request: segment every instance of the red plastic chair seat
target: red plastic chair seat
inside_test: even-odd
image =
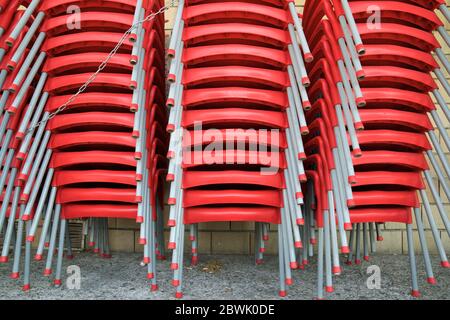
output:
[[[254,3],[259,4],[270,5],[274,7],[284,7],[285,3],[285,0],[241,0],[241,2],[246,3]],[[199,5],[199,4],[210,3],[214,3],[218,2],[221,3],[225,3],[225,7],[228,2],[236,2],[236,0],[189,0],[188,6]]]
[[[208,3],[191,6],[186,7],[183,13],[183,20],[189,25],[195,24],[212,23],[239,22],[246,21],[278,27],[283,27],[292,20],[287,11],[282,9],[275,8],[260,4],[240,2],[236,1],[237,2],[230,2],[225,5],[222,3]]]
[[[62,171],[57,171],[55,172],[52,184],[55,187],[61,187],[71,185],[89,183],[111,183],[130,186],[136,186],[136,171],[112,170],[64,170]]]
[[[410,224],[412,223],[411,208],[409,207],[385,207],[381,208],[358,208],[350,210],[350,220],[354,223],[359,223],[374,222],[381,223],[390,222],[394,222]]]
[[[191,190],[184,190],[183,197],[183,207],[185,208],[212,205],[258,205],[281,208],[283,205],[281,190],[228,190],[230,189],[222,190]]]
[[[57,203],[62,204],[81,202],[88,201],[104,201],[115,202],[132,203],[136,203],[136,189],[98,188],[62,188],[58,190],[56,201]]]
[[[280,209],[272,207],[198,207],[194,208],[186,208],[184,211],[184,224],[191,224],[209,222],[234,221],[250,221],[267,223],[280,224]]]
[[[85,151],[81,152],[57,152],[53,154],[50,164],[50,168],[59,169],[75,165],[86,164],[104,164],[121,165],[131,167],[136,167],[136,161],[134,157],[134,152],[103,151]]]
[[[184,91],[183,100],[183,106],[188,109],[194,107],[205,105],[209,107],[215,106],[222,107],[226,104],[230,104],[237,107],[246,107],[249,105],[258,108],[258,106],[265,106],[277,109],[285,109],[288,105],[287,97],[285,93],[278,91],[256,89],[239,87],[228,87],[226,88],[191,89]]]
[[[389,151],[384,150],[382,151],[366,151],[362,153],[362,156],[358,157],[352,157],[353,164],[357,168],[360,166],[385,166],[389,169],[393,166],[397,166],[402,167],[406,169],[413,170],[426,170],[429,168],[426,160],[422,152],[418,153]]]
[[[360,56],[360,60],[364,66],[371,65],[387,65],[403,67],[407,68],[418,69],[424,72],[428,72],[432,71],[439,66],[431,54],[420,50],[394,45],[372,45],[363,45],[366,51],[364,55]]]
[[[413,5],[396,1],[377,1],[376,3],[377,9],[379,9],[381,13],[380,15],[383,22],[415,25],[415,26],[429,31],[434,30],[439,26],[442,26],[443,24],[433,11]],[[366,22],[372,13],[367,8],[375,4],[370,1],[350,1],[350,6],[354,19],[358,22]]]
[[[107,55],[106,53],[98,52],[91,52],[87,53],[84,53],[47,58],[47,59],[43,68],[43,72],[49,73],[51,75],[63,75],[63,73],[74,72],[79,73],[90,72],[97,69],[100,64],[106,59]],[[105,72],[118,72],[115,70],[119,70],[131,72],[133,67],[130,62],[131,55],[126,54],[117,54],[110,59]]]
[[[67,13],[67,7],[70,5],[76,5],[82,9],[89,10],[89,9],[102,10],[114,10],[120,12],[134,12],[136,3],[136,0],[104,0],[100,3],[96,0],[56,0],[52,1],[42,1],[39,6],[39,10],[45,12],[49,15],[54,16],[63,14]]]
[[[421,190],[425,188],[425,186],[420,172],[405,172],[383,171],[369,171],[365,172],[355,172],[355,178],[356,182],[352,186],[355,188],[365,186],[378,185],[393,186],[397,186]]]
[[[286,169],[286,161],[284,153],[272,152],[263,152],[243,150],[212,150],[211,152],[197,151],[183,153],[183,161],[182,166],[184,169],[207,165],[224,165],[222,164],[231,165],[256,165],[264,167],[269,167],[282,169]]]
[[[353,192],[353,199],[355,207],[362,206],[378,206],[383,205],[394,206],[417,207],[421,204],[418,199],[416,191],[389,191],[374,190],[370,191],[359,191]]]
[[[389,66],[365,66],[364,71],[366,75],[365,78],[360,81],[361,87],[379,87],[392,86],[401,89],[412,89],[411,91],[417,90],[421,92],[427,92],[438,88],[433,79],[429,73],[421,72],[404,68]]]
[[[258,63],[281,68],[286,66],[291,61],[285,51],[276,49],[263,47],[240,44],[224,44],[222,45],[216,45],[186,48],[183,52],[183,62],[186,66],[190,66],[207,63],[210,64],[224,64],[231,65],[230,61],[244,61],[249,64],[256,64]]]
[[[184,171],[182,182],[183,189],[187,189],[192,188],[210,185],[253,185],[281,189],[285,188],[283,177],[280,173],[269,175],[263,175],[259,172],[228,170],[221,171]]]
[[[290,85],[286,72],[260,68],[256,68],[241,66],[224,66],[222,67],[194,68],[186,69],[183,74],[182,84],[189,87],[202,86],[208,85],[218,87],[225,87],[229,85],[234,86],[258,87],[263,86],[278,89],[284,88]]]
[[[83,112],[85,113],[61,114],[48,121],[48,129],[54,132],[68,129],[79,128],[96,128],[101,127],[112,131],[115,128],[124,129],[129,129],[133,128],[134,122],[134,114],[130,113],[95,112]]]
[[[200,146],[209,145],[212,143],[237,143],[243,145],[253,145],[267,146],[271,148],[283,149],[283,150],[287,148],[286,136],[284,132],[274,132],[255,130],[246,131],[237,129],[238,130],[230,129],[232,130],[224,129],[212,129],[206,130],[185,131],[183,139],[183,148],[191,148],[195,146]]]
[[[77,89],[83,85],[87,81],[91,75],[91,73],[85,73],[81,74],[78,74],[54,77],[50,77],[47,81],[44,90],[52,94],[56,94],[68,91]],[[89,88],[91,89],[96,88],[107,89],[105,90],[117,89],[125,91],[131,91],[129,86],[131,81],[131,74],[109,73],[100,73],[91,84]]]
[[[66,204],[62,206],[61,215],[61,219],[69,219],[94,218],[109,218],[132,219],[136,219],[137,215],[137,205],[127,205],[105,204]]]
[[[106,52],[110,52],[120,40],[123,35],[122,33],[102,32],[79,32],[81,33],[69,34],[50,38],[45,41],[42,47],[42,51],[49,53],[52,56],[60,55],[65,53],[68,54],[72,51],[82,50],[90,52],[94,47],[97,52],[101,48]],[[126,40],[118,52],[121,53],[125,52],[130,53],[134,44]]]
[[[284,129],[288,127],[286,116],[284,112],[260,110],[252,110],[241,108],[225,108],[227,109],[191,110],[183,112],[182,127],[187,128],[193,127],[196,122],[201,122],[203,126],[214,125],[223,127],[235,124],[238,126],[247,124],[251,124],[273,128]]]
[[[381,149],[384,146],[391,147],[395,146],[396,147],[400,146],[402,147],[406,147],[412,150],[419,151],[423,151],[432,150],[432,147],[429,142],[425,134],[421,133],[416,133],[400,131],[388,130],[364,130],[357,132],[358,142],[363,146],[379,146]]]
[[[94,148],[101,146],[109,145],[126,147],[130,148],[134,148],[136,145],[136,139],[132,137],[131,133],[123,132],[115,132],[93,131],[86,132],[79,132],[59,134],[53,134],[50,141],[49,148],[54,149],[64,149],[73,147],[86,146],[91,146]]]
[[[100,30],[107,30],[111,32],[124,32],[130,28],[133,22],[133,14],[129,14],[109,12],[85,12],[81,11],[77,16],[77,23],[80,23],[81,28],[83,31],[87,31],[95,29]],[[46,19],[41,28],[41,31],[47,33],[50,37],[59,35],[68,32],[67,24],[73,19],[73,15],[62,15]]]
[[[415,28],[392,23],[381,23],[379,28],[373,28],[366,23],[358,23],[357,27],[362,39],[363,43],[372,44],[392,44],[416,48],[426,52],[430,52],[441,46],[432,33]]]
[[[183,38],[183,42],[187,45],[202,45],[215,44],[220,38],[220,43],[227,43],[224,39],[229,40],[233,40],[235,43],[239,41],[246,44],[257,44],[263,46],[269,46],[281,48],[286,46],[291,42],[286,31],[274,28],[262,26],[239,23],[225,23],[223,24],[217,24],[194,26],[188,27],[184,29]]]
[[[362,88],[362,92],[366,102],[366,108],[399,108],[403,109],[405,108],[412,109],[419,112],[428,112],[435,110],[435,106],[431,98],[428,94],[424,93],[393,88],[381,87],[383,88]]]
[[[433,125],[426,114],[403,111],[399,110],[389,109],[365,109],[363,108],[358,111],[366,129],[369,127],[380,127],[385,128],[386,126],[390,129],[394,129],[400,126],[407,127],[414,130],[418,132],[426,132],[433,129]]]
[[[130,110],[132,105],[132,94],[118,93],[89,92],[80,94],[67,108],[66,110],[79,109],[83,111],[102,111],[100,110],[109,111],[118,111],[114,109],[126,110]],[[52,112],[58,109],[62,105],[67,102],[71,95],[62,95],[60,96],[50,96],[46,105],[46,111]]]

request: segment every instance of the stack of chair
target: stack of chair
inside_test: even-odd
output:
[[[84,232],[93,251],[106,258],[110,257],[108,229],[108,218],[132,219],[141,224],[140,244],[144,244],[144,261],[148,266],[148,274],[153,290],[157,289],[155,267],[157,256],[162,256],[164,244],[162,222],[163,189],[162,184],[166,173],[168,136],[164,130],[167,123],[167,114],[163,106],[165,99],[164,62],[164,18],[162,14],[139,24],[150,12],[157,12],[163,5],[160,0],[148,1],[109,0],[101,3],[80,1],[45,1],[34,0],[14,23],[11,32],[5,35],[7,45],[12,46],[5,65],[18,74],[8,83],[8,90],[13,93],[6,104],[4,119],[20,119],[3,134],[4,146],[10,139],[9,154],[15,153],[4,163],[10,167],[8,186],[17,180],[15,189],[20,203],[20,221],[27,221],[26,240],[28,245],[35,241],[39,225],[42,225],[35,260],[43,260],[44,248],[48,246],[44,275],[52,275],[53,255],[58,252],[54,285],[61,285],[61,269],[64,251],[71,255],[68,241],[67,220],[82,218],[85,222]],[[30,250],[25,255],[24,290],[30,287]],[[81,13],[67,14],[72,7],[79,6]],[[13,210],[17,199],[13,196],[11,203]],[[20,275],[16,268],[12,276],[16,278]],[[11,193],[6,193],[4,203]],[[100,66],[101,72],[94,75]],[[122,39],[123,45],[116,47]],[[2,174],[7,175],[4,167]]]
[[[189,226],[189,238],[192,243],[192,265],[198,262],[198,223],[228,221],[242,221],[255,222],[255,263],[262,263],[270,224],[278,224],[280,271],[280,296],[286,296],[286,284],[292,284],[292,269],[297,268],[296,249],[302,247],[301,234],[304,223],[301,207],[303,200],[301,181],[307,180],[303,164],[305,156],[301,135],[308,134],[303,108],[310,106],[305,87],[310,84],[304,63],[312,60],[293,1],[242,1],[221,2],[199,1],[180,1],[168,53],[171,61],[168,79],[171,84],[167,105],[171,110],[167,129],[171,134],[168,157],[169,161],[168,179],[171,183],[169,196],[170,214],[168,223],[171,228],[169,248],[173,250],[171,267],[174,271],[173,284],[176,288],[176,297],[182,298],[184,233]]]
[[[303,25],[308,42],[315,59],[308,67],[308,72],[311,82],[308,92],[312,105],[304,112],[310,133],[304,138],[306,157],[305,165],[308,181],[305,187],[305,216],[308,221],[307,240],[299,258],[302,266],[309,264],[309,257],[313,255],[313,246],[317,243],[318,247],[317,284],[317,298],[322,299],[324,287],[327,292],[333,292],[332,274],[339,275],[342,271],[339,253],[348,254],[350,250],[346,231],[352,229],[349,207],[353,206],[354,198],[351,185],[355,182],[355,173],[352,158],[361,157],[361,149],[357,132],[363,129],[358,108],[366,104],[358,82],[365,75],[357,53],[362,50],[361,44],[353,39],[350,27],[354,18],[343,15],[337,15],[329,1],[308,1],[305,5],[303,16]]]
[[[325,229],[325,239],[331,239],[331,244],[325,247],[326,291],[332,292],[332,273],[340,273],[336,228],[332,211],[336,210],[338,228],[342,243],[342,253],[349,253],[346,264],[351,264],[354,256],[356,265],[363,259],[368,261],[370,253],[376,251],[376,241],[382,241],[379,224],[391,222],[405,223],[411,270],[412,296],[419,296],[413,241],[413,212],[424,257],[428,283],[435,284],[420,212],[419,193],[441,260],[442,267],[448,268],[448,262],[425,189],[429,187],[448,235],[449,229],[448,217],[427,163],[428,159],[436,173],[445,195],[448,199],[448,163],[434,130],[436,125],[447,149],[449,139],[443,123],[443,116],[448,120],[448,108],[430,72],[434,72],[448,95],[448,84],[431,52],[435,53],[445,67],[448,63],[431,31],[437,30],[448,45],[448,36],[436,14],[421,5],[424,1],[409,3],[393,1],[352,1],[348,2],[306,1],[304,16],[304,31],[316,59],[308,71],[313,84],[308,91],[313,106],[306,116],[312,136],[304,138],[307,154],[322,158],[325,182],[315,193],[304,195],[308,199],[314,199],[306,204],[305,212],[321,210],[329,216],[329,231]],[[346,251],[342,229],[351,231]],[[318,297],[322,299],[322,275],[319,269]],[[379,25],[371,25],[371,14],[380,18]],[[430,95],[434,96],[440,109],[438,114]],[[353,16],[346,26],[344,17]],[[334,198],[324,196],[334,190]],[[440,4],[436,0],[434,8]],[[445,5],[440,7],[446,12]]]

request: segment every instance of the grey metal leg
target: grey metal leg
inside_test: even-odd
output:
[[[356,232],[355,255],[355,264],[359,265],[360,264],[361,264],[360,244],[360,228],[361,224],[359,223],[357,224],[356,225]]]
[[[30,276],[31,256],[31,249],[32,243],[30,242],[26,242],[25,245],[25,251],[24,272],[24,280],[23,291],[29,291],[30,289]],[[31,228],[31,222],[27,220],[26,225],[26,230],[28,233],[30,226]],[[22,207],[22,210],[26,209]]]
[[[64,246],[67,220],[63,219],[61,219],[60,229],[58,250],[57,263],[56,272],[54,281],[54,285],[57,287],[61,286],[62,262],[63,264]]]
[[[49,197],[43,224],[42,227],[41,236],[39,242],[38,248],[35,256],[35,260],[42,260],[42,257],[45,245],[45,242],[48,242],[47,236],[48,237],[50,233],[48,232],[51,221],[54,205],[54,203],[56,198],[57,188],[53,186]],[[30,233],[32,229],[32,227],[31,226],[30,229]]]
[[[326,292],[330,292],[329,293],[334,291],[332,283],[332,271],[331,250],[330,230],[329,217],[329,213],[327,209],[323,214],[324,215],[324,219],[325,247],[325,268],[326,284],[325,289],[326,287]]]
[[[429,224],[432,232],[436,247],[440,256],[442,266],[448,268],[450,267],[445,251],[445,250],[441,241],[440,235],[433,217],[432,212],[428,198],[428,197],[425,190],[420,190],[420,193]]]
[[[10,34],[7,41],[6,42],[8,46],[12,47],[14,42],[17,38],[27,23],[32,14],[39,4],[41,0],[32,0],[30,4],[26,9],[24,13]]]
[[[367,225],[369,225],[369,229],[370,243],[370,251],[371,253],[375,253],[376,251],[375,231],[375,226],[374,228],[375,223],[371,222]]]
[[[414,213],[416,220],[417,227],[421,246],[424,259],[426,273],[427,275],[427,282],[431,284],[436,284],[436,281],[433,272],[430,258],[428,248],[427,242],[424,231],[420,210],[419,208],[414,208]]]
[[[67,253],[66,258],[70,260],[73,259],[73,255],[72,246],[71,244],[69,223],[67,223],[66,228],[65,237],[65,241],[67,249]]]
[[[54,215],[52,227],[51,231],[51,235],[49,247],[48,252],[44,274],[46,276],[50,276],[52,272],[52,265],[53,257],[55,250],[56,241],[59,222],[60,219],[61,205],[57,203]]]
[[[20,268],[20,262],[22,251],[22,244],[24,229],[24,222],[22,219],[23,214],[23,210],[20,210],[19,221],[18,219],[17,226],[17,233],[14,254],[13,266],[11,276],[12,279],[18,279],[20,274],[19,272]]]
[[[415,255],[414,248],[412,224],[408,224],[406,225],[407,237],[408,247],[408,251],[410,262],[411,274],[412,290],[411,295],[415,297],[421,296],[420,295],[417,279],[417,273]]]
[[[353,253],[354,245],[353,245],[355,238],[355,229],[354,226],[350,232],[349,245],[349,252],[348,257],[346,263],[347,265],[351,265],[352,263]]]
[[[369,261],[369,257],[368,240],[368,236],[367,223],[363,223],[363,249],[364,253],[363,254],[363,258],[365,261]]]
[[[448,22],[450,22],[450,13],[446,5],[447,4],[441,4],[439,7],[439,9],[442,13]]]
[[[318,255],[317,274],[318,278],[317,285],[317,299],[323,299],[324,297],[323,286],[324,264],[324,232],[323,228],[319,228],[318,233]]]
[[[287,293],[286,288],[286,279],[284,261],[285,261],[284,257],[283,242],[281,232],[281,225],[278,225],[278,230],[277,234],[278,238],[278,249],[279,269],[279,281],[280,287],[279,296],[281,297],[285,297]]]
[[[2,230],[6,215],[9,204],[9,200],[11,197],[12,192],[14,187],[14,182],[16,177],[17,169],[13,167],[10,173],[10,176],[6,190],[4,196],[2,204],[0,211],[0,230]]]
[[[10,215],[9,217],[5,235],[3,241],[3,247],[1,255],[2,262],[4,262],[8,261],[8,257],[9,255],[12,236],[12,234],[14,230],[14,224],[16,219],[17,209],[19,203],[19,199],[21,191],[21,187],[17,186],[15,189],[12,202],[11,204]],[[8,199],[7,202],[9,202]]]
[[[427,183],[436,202],[437,208],[447,232],[450,238],[450,221],[449,221],[444,207],[438,191],[435,185],[434,184],[430,173],[429,170],[425,170],[424,173]]]

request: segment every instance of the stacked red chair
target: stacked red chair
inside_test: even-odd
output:
[[[431,9],[439,8],[448,17],[446,6],[439,2],[409,1],[351,1],[347,4],[322,0],[306,2],[304,14],[304,30],[315,59],[308,70],[312,85],[307,89],[313,107],[305,114],[311,135],[305,137],[305,148],[308,159],[304,164],[307,171],[322,167],[324,183],[307,187],[305,213],[324,211],[325,228],[325,288],[328,293],[333,291],[332,274],[340,274],[339,256],[336,223],[341,237],[341,253],[348,253],[347,264],[360,264],[362,259],[369,261],[369,254],[376,251],[376,242],[382,240],[379,224],[393,222],[405,223],[411,270],[412,296],[419,296],[412,225],[415,220],[423,254],[428,283],[435,284],[420,208],[422,202],[424,209],[424,216],[428,220],[443,267],[448,268],[449,264],[431,209],[426,190],[427,185],[437,205],[440,216],[449,236],[448,213],[444,210],[443,201],[433,180],[427,160],[436,173],[444,194],[449,200],[448,176],[448,163],[435,132],[436,127],[448,151],[449,144],[442,117],[448,118],[448,108],[437,84],[431,75],[432,71],[447,94],[449,86],[432,53],[438,58],[444,67],[449,67],[438,41],[431,31],[436,31],[448,46],[448,36],[442,23]],[[323,298],[323,279],[321,265],[321,250],[319,252],[318,297]],[[347,248],[342,237],[342,228],[351,230]],[[345,25],[343,17],[353,16]],[[431,95],[436,99],[438,108],[434,105]],[[334,190],[334,202],[329,191]],[[337,223],[332,212],[336,211]]]
[[[309,134],[303,110],[310,105],[305,86],[309,85],[305,64],[313,59],[306,41],[293,1],[231,1],[221,2],[199,1],[180,1],[168,53],[172,60],[168,79],[171,84],[167,104],[171,109],[167,131],[171,133],[168,157],[170,161],[168,179],[171,183],[169,199],[170,215],[168,223],[171,228],[169,248],[173,250],[171,267],[174,271],[173,284],[176,288],[176,297],[182,298],[184,231],[189,226],[189,238],[192,243],[192,265],[198,262],[198,223],[228,221],[255,221],[255,263],[262,263],[270,224],[278,224],[280,271],[280,296],[286,296],[286,286],[292,283],[292,270],[297,267],[296,252],[302,245],[301,234],[304,223],[301,205],[304,201],[301,184],[306,178],[303,162],[305,158],[302,135]]]
[[[67,220],[82,218],[85,222],[84,232],[93,251],[106,258],[110,257],[108,226],[108,218],[133,219],[141,225],[140,243],[145,245],[143,262],[147,264],[152,289],[157,290],[155,270],[156,259],[164,256],[164,242],[162,225],[163,185],[167,168],[168,134],[164,131],[168,120],[165,108],[164,41],[164,4],[158,0],[147,1],[115,0],[98,2],[33,0],[29,2],[14,1],[2,12],[9,15],[11,24],[5,23],[2,41],[4,56],[1,77],[6,98],[2,108],[1,150],[3,206],[0,222],[9,217],[1,260],[6,263],[14,220],[18,217],[19,225],[16,238],[21,240],[24,233],[27,241],[24,269],[24,290],[30,289],[30,268],[31,242],[39,240],[35,260],[42,260],[47,246],[44,275],[52,275],[54,252],[58,252],[54,284],[61,285],[61,272],[64,251],[71,257],[71,251]],[[19,278],[18,263],[15,258],[12,277]],[[26,10],[17,12],[18,4],[26,5]],[[42,225],[39,239],[35,239],[39,225]]]

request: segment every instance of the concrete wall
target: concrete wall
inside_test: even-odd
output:
[[[200,243],[199,252],[206,254],[253,254],[253,235],[254,223],[237,223],[221,222],[219,223],[211,223],[201,224],[199,233]],[[111,232],[110,233],[112,251],[135,252],[142,252],[142,246],[138,244],[139,230],[137,224],[131,221],[112,219],[110,223]],[[377,248],[379,252],[403,254],[407,253],[406,234],[404,225],[396,223],[389,223],[383,228],[383,233],[384,241],[378,244]],[[433,199],[432,206],[434,215],[444,244],[448,253],[450,250],[450,241],[447,235],[444,234],[444,227]],[[171,8],[166,15],[166,37],[169,38],[173,24],[173,19],[177,8]],[[266,249],[268,253],[276,253],[276,226],[271,227],[272,234]],[[430,249],[432,253],[436,252],[428,222],[425,222],[426,232]],[[448,106],[450,102],[450,98],[442,89],[441,92],[444,96]],[[301,12],[304,0],[295,0]],[[450,125],[446,120],[445,115],[441,117],[445,124],[448,131]],[[419,248],[417,232],[415,232],[415,238],[416,242],[415,249]],[[439,191],[443,199],[446,200],[445,195],[439,185]],[[444,45],[443,46],[448,57],[450,54],[450,50]],[[450,208],[450,203],[446,202],[445,206],[448,211]],[[446,29],[450,31],[450,24],[446,24]],[[433,177],[437,180],[436,175],[433,171]],[[433,198],[428,191],[430,200]],[[445,72],[447,79],[449,79],[449,75]],[[189,243],[185,246],[189,249]],[[167,222],[167,211],[165,220]],[[166,4],[171,1],[166,0]],[[439,136],[439,132],[435,133]],[[442,147],[446,150],[445,146]],[[168,232],[166,238],[168,238]]]

